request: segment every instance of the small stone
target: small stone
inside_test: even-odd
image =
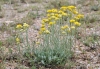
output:
[[[16,69],[18,69],[18,67],[13,68]]]
[[[13,21],[5,21],[6,26],[10,25],[11,24],[15,22]]]
[[[4,26],[3,25],[2,21],[1,23],[0,21],[0,27]]]
[[[36,30],[40,30],[40,26],[35,24],[34,25],[34,29]]]
[[[80,65],[82,66],[78,66],[77,69],[86,69],[88,68],[84,65]]]

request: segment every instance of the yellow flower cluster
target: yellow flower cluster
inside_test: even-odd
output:
[[[24,23],[23,26],[24,28],[28,28],[30,26],[26,23]]]
[[[67,13],[63,12],[65,11],[54,9],[50,9],[52,10],[47,10],[48,15],[47,13],[47,15],[50,19],[51,16],[51,19],[58,19],[63,16],[67,16]],[[48,11],[49,11],[50,12],[48,12]]]
[[[79,22],[80,19],[84,17],[84,15],[78,13],[78,11],[77,11],[75,6],[66,6],[68,7],[65,6],[63,7],[60,8],[60,9],[67,12],[68,11],[72,12],[71,16],[72,15],[74,16],[70,17],[71,19],[69,21],[70,25],[69,23],[69,26],[66,27],[66,25],[61,27],[62,31],[62,33],[65,33],[66,28],[68,32],[69,30],[69,32],[73,29],[74,29],[82,24]]]
[[[50,34],[50,31],[48,30],[44,27],[42,27],[39,32],[39,34],[45,33],[46,34]]]
[[[64,6],[60,8],[62,11],[68,11],[68,10],[75,14],[79,14],[78,13],[75,6]]]
[[[39,32],[41,35],[41,33],[45,33],[50,34],[50,31],[47,29],[49,28],[55,24],[57,23],[55,22],[63,17],[61,16],[67,16],[67,13],[62,10],[54,9],[49,9],[51,10],[47,10],[47,18],[43,19],[42,18],[42,23],[41,28]]]
[[[81,14],[77,14],[79,15],[75,16],[75,19],[78,20],[84,17],[85,16]]]
[[[26,23],[22,23],[24,24],[18,24],[16,27],[16,29],[19,29],[20,31],[24,30],[30,26]]]
[[[24,24],[18,24],[16,27],[17,30],[18,28],[18,31],[24,31],[30,26],[26,23],[22,23]],[[20,42],[20,38],[16,37],[16,41],[18,45]]]
[[[75,29],[75,28],[80,26],[81,24],[81,23],[74,19],[70,19],[72,20],[69,20],[70,24],[70,26],[66,25],[61,27],[61,29],[63,30],[62,34],[67,28],[67,32],[68,30],[69,32],[73,29]]]
[[[48,13],[54,12],[52,13],[55,13],[59,11],[56,9],[50,9],[52,10],[47,10]]]
[[[61,26],[61,28],[62,34],[66,34],[66,32],[70,29],[68,25],[63,25],[65,26]]]
[[[82,24],[78,22],[80,19],[84,17],[85,16],[81,14],[77,14],[74,18],[69,21],[71,23],[75,25],[76,26],[80,26]]]
[[[71,19],[70,22],[71,23],[76,26],[80,26],[82,24],[80,23],[74,19]]]
[[[73,23],[76,25],[74,26],[80,26],[82,24],[78,22]]]
[[[71,29],[75,29],[75,26],[71,26],[71,27],[67,25],[65,25],[61,27],[62,34],[66,34],[66,33],[71,31]]]
[[[70,25],[69,27],[69,24],[65,24],[64,26],[61,26],[61,30],[62,30],[64,31],[61,33],[65,33],[65,31],[64,30],[67,29],[70,31],[71,29],[75,29],[75,27],[77,27],[81,25],[81,23],[77,21],[79,21],[82,17],[83,19],[84,15],[78,13],[78,12],[75,6],[64,6],[59,9],[53,9],[47,10],[47,16],[46,17],[48,18],[42,19],[42,23],[39,33],[42,34],[43,33],[50,34],[50,32],[48,28],[52,27],[53,25],[57,24],[57,21],[61,19],[63,17],[69,17],[69,15],[73,17],[70,17],[71,20],[69,20]],[[70,14],[70,12],[71,12],[71,13]]]
[[[62,25],[61,29],[64,30],[70,27],[67,25],[63,26]]]

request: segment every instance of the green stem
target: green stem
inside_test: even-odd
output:
[[[28,31],[26,29],[26,37],[27,47],[29,43],[28,42]]]
[[[28,28],[26,31],[26,46],[27,44],[26,48],[27,46],[29,51],[30,49],[28,38]]]
[[[76,34],[77,27],[75,27],[75,45],[76,47],[76,42],[77,32]]]

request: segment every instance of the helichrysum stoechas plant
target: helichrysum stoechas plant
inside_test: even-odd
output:
[[[38,39],[35,41],[36,47],[34,47],[32,51],[34,52],[34,57],[35,57],[34,61],[37,63],[44,65],[44,66],[55,65],[65,64],[66,61],[69,60],[69,59],[72,55],[71,47],[74,45],[75,35],[76,32],[78,27],[81,25],[80,20],[81,22],[81,18],[85,17],[84,16],[78,12],[75,6],[64,6],[59,9],[53,9],[47,10],[47,14],[46,18],[42,19],[41,23],[41,27],[39,31],[39,41]],[[18,29],[19,34],[16,35],[19,37],[16,37],[16,41],[19,45],[20,41],[19,35],[24,31],[26,31],[26,44],[25,44],[29,51],[31,51],[31,48],[29,48],[30,44],[29,46],[28,37],[28,29],[29,25],[26,23],[22,24],[18,24],[16,27],[17,31]],[[27,48],[26,49],[27,51]]]
[[[20,44],[23,38],[23,34],[22,36],[23,32],[26,32],[26,41],[23,43],[27,43],[25,44],[28,48],[29,44],[28,46],[28,31],[27,33],[29,26],[27,23],[22,23],[24,24],[17,24],[16,28],[17,32],[16,37],[16,43],[19,45],[18,48],[20,52]],[[22,39],[21,40],[21,38],[22,38]]]
[[[78,12],[75,6],[64,6],[59,9],[53,9],[47,10],[47,17],[43,19],[42,18],[41,27],[39,33],[40,37],[41,35],[41,40],[38,45],[38,47],[36,47],[34,51],[35,57],[35,62],[37,62],[43,65],[54,65],[65,64],[66,61],[70,59],[68,58],[70,58],[72,54],[71,47],[73,46],[73,42],[75,39],[75,33],[77,29],[81,24],[81,22],[80,24],[81,18],[85,17],[84,16]]]

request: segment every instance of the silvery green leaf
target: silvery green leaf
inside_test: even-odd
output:
[[[45,64],[44,60],[41,60],[41,63],[44,64]]]
[[[49,58],[50,63],[52,58],[50,57],[49,57]]]

